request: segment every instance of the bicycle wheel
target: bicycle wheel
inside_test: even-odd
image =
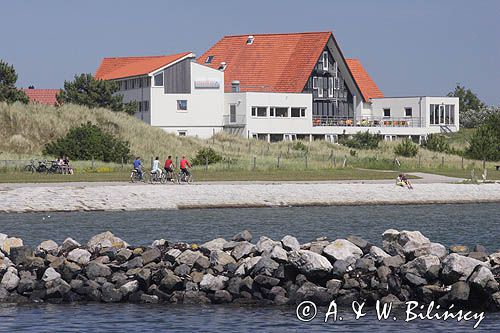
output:
[[[165,184],[167,180],[166,181],[166,176],[163,172],[160,178],[160,182],[161,184]]]
[[[194,182],[194,178],[192,174],[190,174],[187,178],[187,182],[188,184],[192,184]]]
[[[25,173],[26,172],[30,172],[33,173],[35,172],[35,168],[34,167],[30,165],[26,165],[24,168]]]

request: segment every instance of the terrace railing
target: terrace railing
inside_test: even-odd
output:
[[[246,116],[244,115],[224,115],[223,118],[223,125],[229,127],[244,127],[246,123]]]
[[[398,118],[392,117],[364,117],[360,118],[329,116],[313,116],[312,118],[313,126],[345,126],[368,127],[422,127],[421,119],[412,117],[402,117]]]

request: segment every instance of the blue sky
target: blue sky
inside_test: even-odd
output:
[[[94,73],[102,58],[112,56],[153,55],[190,51],[200,55],[224,35],[312,31],[333,31],[345,56],[359,58],[386,96],[425,95],[443,95],[452,90],[458,82],[472,89],[488,104],[500,105],[500,1],[491,0],[473,1],[405,1],[338,1],[294,0],[282,1],[262,0],[240,1],[195,0],[187,1],[106,1],[84,0],[8,1],[2,0],[0,8],[0,58],[14,65],[19,75],[18,86],[25,87],[32,84],[39,88],[58,88],[77,73]]]

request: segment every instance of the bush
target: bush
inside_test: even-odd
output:
[[[422,143],[422,147],[423,147],[429,150],[439,152],[448,152],[450,151],[450,147],[446,140],[442,135],[435,134],[432,134],[428,135],[426,140]]]
[[[412,140],[408,138],[406,138],[394,148],[394,153],[399,156],[409,157],[413,157],[417,155],[418,151],[418,145],[414,144]]]
[[[367,131],[365,132],[359,132],[349,138],[339,140],[339,143],[351,148],[358,149],[374,149],[378,148],[379,142],[383,139],[382,135],[376,134],[371,134]]]
[[[306,145],[301,141],[295,141],[292,146],[293,151],[294,150],[301,151],[306,151],[308,150]]]
[[[131,157],[130,154],[129,142],[120,140],[111,134],[105,132],[96,125],[89,122],[78,127],[70,129],[66,136],[45,145],[43,154],[57,156],[66,156],[71,160],[89,160],[93,159],[108,162],[117,162],[126,161]]]
[[[500,161],[500,112],[489,116],[483,125],[480,126],[475,132],[471,138],[469,146],[465,152],[466,156],[473,159],[495,161]]]
[[[214,150],[215,149],[209,148],[203,148],[198,150],[196,155],[192,162],[193,165],[205,165],[205,164],[208,158],[208,164],[217,163],[222,161],[223,157]]]

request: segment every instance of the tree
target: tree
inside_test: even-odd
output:
[[[500,113],[490,115],[486,120],[485,123],[478,128],[472,136],[470,140],[469,146],[466,151],[466,155],[470,158],[486,161],[500,161]]]
[[[11,103],[19,101],[25,104],[29,102],[29,98],[23,91],[16,88],[15,84],[18,78],[18,77],[13,66],[8,64],[0,59],[0,102],[4,102]]]
[[[382,135],[378,134],[370,134],[368,131],[364,132],[360,131],[362,132],[358,132],[351,137],[346,139],[341,139],[339,142],[342,144],[351,148],[360,149],[374,149],[378,148],[379,142],[383,139]]]
[[[123,95],[115,95],[119,88],[117,83],[112,81],[100,80],[95,79],[91,74],[81,74],[75,76],[73,81],[64,81],[64,87],[57,96],[57,99],[60,104],[65,103],[70,103],[87,106],[90,108],[97,108],[99,107],[111,109],[112,111],[125,112],[129,114],[134,114],[137,109],[137,106],[135,102],[123,103]]]
[[[123,141],[104,131],[96,125],[89,122],[80,126],[70,129],[66,136],[47,144],[44,150],[44,154],[56,156],[66,156],[71,159],[82,160],[89,160],[94,159],[106,162],[116,162],[127,161],[130,157],[130,150],[128,141]]]
[[[460,110],[471,110],[478,111],[482,108],[486,106],[478,97],[478,96],[469,89],[467,89],[459,84],[458,83],[454,91],[447,94],[447,96],[452,97],[458,97],[460,102]]]
[[[413,157],[417,155],[419,149],[417,145],[413,143],[413,142],[410,138],[406,138],[394,148],[394,153],[397,155],[407,157]]]

